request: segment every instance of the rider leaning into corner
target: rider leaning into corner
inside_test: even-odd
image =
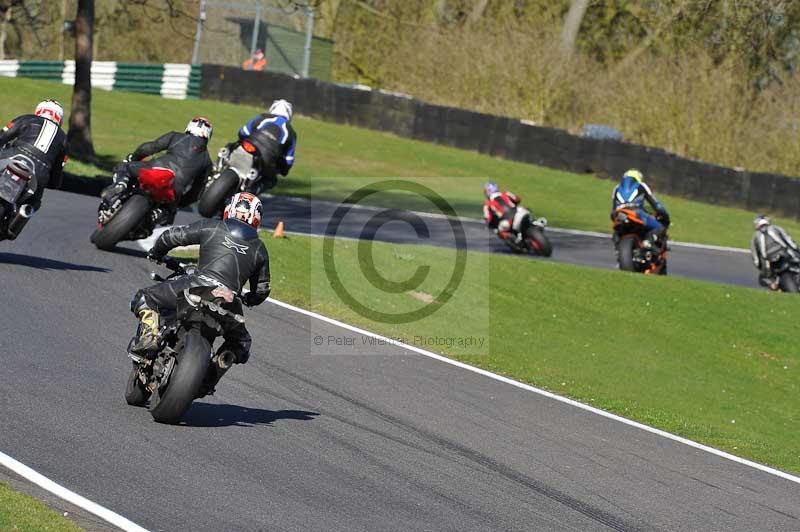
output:
[[[58,188],[61,184],[63,167],[66,160],[66,135],[60,127],[63,117],[63,109],[60,103],[55,100],[44,100],[37,105],[33,114],[19,116],[7,124],[0,133],[0,173],[4,170],[10,158],[16,155],[24,156],[34,164],[33,172],[37,182],[37,188],[33,197],[27,202],[35,211],[39,210],[45,187]]]
[[[205,180],[212,170],[212,162],[207,150],[207,145],[213,130],[210,121],[202,117],[195,117],[188,124],[183,133],[173,131],[165,134],[153,141],[143,143],[120,164],[114,168],[113,183],[102,192],[101,199],[107,203],[112,204],[117,196],[129,187],[132,179],[137,180],[141,169],[158,167],[167,168],[173,171],[175,175],[173,184],[177,200],[170,208],[166,224],[172,223],[177,208],[186,206],[196,201]],[[147,161],[142,160],[160,152],[167,152],[162,155]]]
[[[487,182],[484,186],[484,192],[486,199],[483,206],[483,217],[487,227],[495,233],[505,239],[510,235],[516,210],[521,201],[520,197],[509,191],[501,192],[497,184],[493,182]],[[515,237],[519,242],[522,238],[522,235],[517,233]]]
[[[768,216],[759,214],[754,220],[754,232],[751,243],[751,253],[755,267],[760,270],[759,283],[776,291],[779,286],[779,280],[772,270],[772,264],[778,261],[783,255],[788,254],[795,260],[800,260],[800,248],[786,231],[779,226],[772,224]]]
[[[239,142],[247,140],[255,146],[260,156],[260,171],[262,178],[259,183],[260,189],[253,192],[257,194],[263,190],[273,188],[277,182],[278,175],[287,176],[294,163],[297,140],[297,135],[291,124],[293,108],[291,103],[282,99],[274,101],[267,112],[257,115],[240,128],[238,134]],[[233,145],[229,145],[226,149],[230,150]]]
[[[222,220],[202,220],[187,226],[176,226],[162,233],[148,254],[150,260],[159,261],[174,247],[196,244],[200,245],[198,269],[196,273],[158,284],[138,291],[131,302],[131,310],[140,320],[139,334],[131,348],[134,353],[145,354],[158,346],[160,325],[159,311],[176,308],[178,296],[186,289],[201,286],[224,286],[239,294],[245,283],[249,282],[250,290],[242,300],[248,306],[255,306],[265,302],[270,292],[270,280],[269,259],[266,247],[257,235],[262,215],[261,200],[249,193],[236,193],[225,209]],[[218,354],[232,353],[235,363],[247,363],[252,340],[243,323],[227,332]],[[237,314],[243,314],[240,301],[236,299],[227,309]],[[211,391],[225,371],[220,369],[210,387]]]
[[[615,188],[612,195],[611,220],[615,220],[615,212],[619,209],[630,209],[635,210],[638,216],[644,221],[647,232],[644,243],[653,247],[658,247],[666,243],[666,231],[670,224],[670,217],[665,207],[658,201],[650,188],[644,181],[643,173],[635,169],[631,169],[625,172],[621,181]],[[654,217],[645,210],[645,201],[652,207],[656,214]],[[619,235],[615,233],[614,238],[618,239]]]

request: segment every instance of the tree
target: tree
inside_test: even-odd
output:
[[[74,85],[68,135],[69,151],[72,156],[79,159],[91,159],[95,155],[91,135],[91,68],[93,51],[94,0],[79,0],[75,24],[76,31],[75,38],[75,81]]]
[[[561,34],[561,44],[563,52],[567,55],[571,55],[574,53],[579,32],[580,27],[584,16],[589,5],[589,0],[572,0],[571,6],[565,18]]]

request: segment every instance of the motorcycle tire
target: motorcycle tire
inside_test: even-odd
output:
[[[183,349],[178,356],[167,383],[158,390],[151,399],[150,412],[154,420],[159,423],[174,424],[178,423],[189,408],[202,384],[210,362],[211,346],[196,328],[187,333],[183,343]]]
[[[526,230],[525,237],[528,240],[530,248],[538,255],[545,257],[550,257],[552,254],[552,246],[548,238],[547,238],[542,230],[534,227],[531,227]]]
[[[222,174],[203,191],[198,203],[198,212],[202,217],[209,218],[215,218],[224,208],[225,204],[229,197],[233,195],[236,189],[239,179],[234,170],[226,169]]]
[[[798,286],[793,274],[787,271],[781,274],[779,278],[779,285],[782,292],[791,293],[798,293]]]
[[[139,194],[135,194],[128,199],[122,206],[117,214],[104,226],[93,233],[90,240],[100,250],[110,250],[114,248],[117,243],[125,239],[142,221],[151,209],[151,201],[146,197]]]
[[[634,239],[629,237],[624,239],[624,237],[619,241],[618,248],[618,259],[619,269],[625,271],[634,272],[635,270],[633,255],[636,244]]]
[[[149,391],[141,381],[138,376],[138,366],[134,363],[126,385],[125,398],[128,405],[135,406],[144,406],[147,402],[151,395]]]

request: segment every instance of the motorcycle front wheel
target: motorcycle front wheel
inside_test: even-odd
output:
[[[623,237],[618,244],[618,262],[620,270],[632,272],[635,271],[634,261],[633,259],[634,249],[636,245],[634,238],[628,237]]]
[[[205,218],[213,218],[223,210],[226,200],[235,193],[239,178],[235,171],[229,168],[223,171],[221,175],[214,181],[203,191],[198,204],[198,213]]]
[[[178,423],[189,408],[203,382],[210,362],[211,346],[196,328],[187,333],[183,343],[183,348],[178,356],[167,383],[158,389],[151,399],[150,412],[154,420],[161,423],[172,424]]]
[[[96,230],[92,235],[90,240],[99,250],[110,250],[114,248],[118,242],[124,240],[142,221],[150,210],[151,206],[150,200],[146,197],[139,194],[135,194],[128,199],[122,206],[117,214],[104,226]]]
[[[134,363],[131,371],[129,375],[125,393],[125,398],[128,405],[135,406],[144,406],[151,395],[139,378],[138,366]]]
[[[793,273],[787,271],[780,274],[779,281],[779,285],[782,292],[791,293],[798,293],[798,286]]]

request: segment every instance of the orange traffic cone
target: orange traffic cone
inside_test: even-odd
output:
[[[273,232],[273,238],[285,238],[284,223],[283,221],[279,221],[275,228]]]

